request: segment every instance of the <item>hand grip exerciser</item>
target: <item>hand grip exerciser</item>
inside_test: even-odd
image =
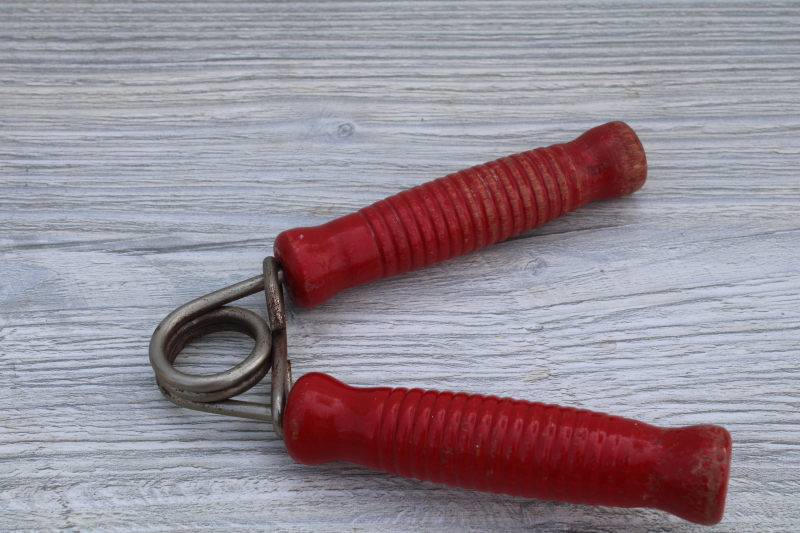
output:
[[[575,140],[506,157],[417,186],[321,226],[291,229],[279,234],[274,243],[275,256],[264,259],[263,274],[193,300],[170,313],[155,330],[150,345],[150,358],[161,392],[174,403],[188,408],[272,422],[292,458],[307,465],[342,460],[395,474],[489,492],[579,504],[658,508],[695,523],[713,525],[722,519],[729,473],[731,441],[727,430],[711,424],[666,429],[633,420],[575,408],[473,394],[403,389],[350,387],[323,373],[306,374],[292,386],[282,286],[299,307],[314,307],[340,291],[474,251],[537,226],[595,200],[618,198],[640,189],[646,178],[646,159],[637,135],[624,123],[613,122],[589,130]],[[221,330],[239,331],[253,337],[256,347],[244,361],[228,371],[206,376],[189,375],[172,366],[183,347],[198,337]],[[230,399],[261,381],[272,368],[270,405]],[[266,293],[268,321],[249,310],[225,305],[262,290]]]

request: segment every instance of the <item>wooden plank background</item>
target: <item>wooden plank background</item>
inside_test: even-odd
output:
[[[0,3],[0,529],[4,531],[257,531],[384,532],[392,531],[681,532],[705,530],[659,511],[584,507],[478,493],[387,475],[342,463],[308,467],[293,463],[267,424],[182,410],[161,398],[147,360],[151,331],[172,308],[201,294],[257,274],[276,234],[293,226],[317,224],[448,172],[537,146],[566,141],[601,122],[624,119],[640,134],[649,158],[649,182],[633,196],[588,206],[506,243],[426,269],[347,292],[313,310],[289,309],[290,356],[296,376],[323,370],[353,385],[415,386],[502,395],[596,409],[664,426],[714,422],[729,428],[735,442],[727,514],[716,532],[798,531],[800,520],[800,279],[800,6],[799,2],[470,2],[17,2]],[[221,334],[192,346],[179,361],[185,370],[210,371],[232,365],[250,348],[247,339]],[[263,314],[264,298],[253,296],[244,305]],[[249,396],[266,397],[267,383]]]

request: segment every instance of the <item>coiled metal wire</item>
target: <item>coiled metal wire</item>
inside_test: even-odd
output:
[[[275,259],[268,256],[264,261],[264,273],[260,275],[200,297],[177,308],[164,319],[155,330],[150,342],[149,355],[161,393],[174,404],[197,410],[272,422],[277,435],[282,438],[282,414],[291,384],[290,364],[287,358],[284,300],[280,280],[282,274]],[[175,369],[173,363],[178,355],[190,342],[208,334],[221,331],[234,331],[246,334],[255,340],[255,346],[247,358],[231,369],[212,375],[193,375]],[[251,388],[265,377],[273,368],[271,405],[230,399]],[[263,290],[266,294],[269,324],[257,314],[246,309],[225,305]]]

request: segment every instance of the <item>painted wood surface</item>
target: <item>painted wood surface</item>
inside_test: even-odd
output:
[[[6,2],[0,4],[0,524],[1,531],[459,531],[684,532],[705,530],[655,510],[584,507],[478,493],[377,473],[344,463],[310,467],[294,464],[267,424],[182,410],[160,397],[146,356],[149,337],[162,316],[189,299],[256,274],[276,235],[287,228],[320,223],[441,175],[525,149],[566,141],[602,121],[625,120],[639,133],[649,157],[649,182],[632,197],[592,204],[510,241],[406,275],[351,290],[312,310],[289,309],[290,358],[296,375],[323,370],[350,384],[421,387],[493,394],[593,409],[666,426],[713,422],[727,427],[735,440],[727,513],[716,532],[798,531],[800,520],[800,279],[800,5],[796,2],[498,2],[96,3]],[[207,373],[231,366],[250,350],[248,339],[222,334],[192,345],[179,360],[181,369]],[[264,298],[252,296],[243,305],[263,314]],[[247,396],[266,398],[266,383]]]

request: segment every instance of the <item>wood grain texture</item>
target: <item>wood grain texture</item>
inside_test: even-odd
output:
[[[727,427],[735,440],[727,513],[717,532],[796,531],[800,518],[800,279],[800,6],[795,2],[429,2],[59,2],[0,3],[0,380],[0,531],[462,531],[683,532],[704,530],[658,511],[584,507],[484,494],[385,475],[342,463],[310,467],[294,464],[267,424],[181,410],[160,397],[146,355],[152,329],[175,305],[255,274],[280,230],[318,224],[430,179],[511,153],[568,140],[602,121],[625,120],[638,132],[648,153],[649,178],[643,189],[628,198],[593,204],[504,243],[418,271],[349,291],[312,310],[289,309],[290,356],[296,375],[323,370],[352,385],[412,386],[502,395],[598,410],[665,426],[712,422]],[[193,345],[178,361],[197,372],[223,368],[249,349],[246,339],[223,335]],[[244,304],[263,314],[264,298],[252,296]],[[250,396],[266,397],[266,383]]]

